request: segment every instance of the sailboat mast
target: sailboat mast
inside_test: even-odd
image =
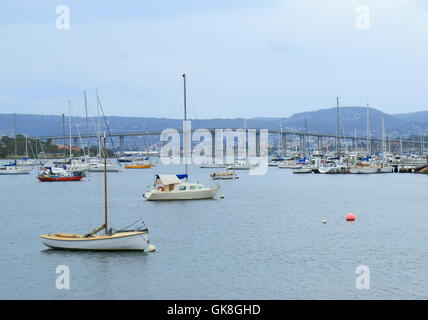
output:
[[[14,143],[15,141],[14,146],[14,153],[15,163],[16,165],[17,151],[17,142],[16,125],[16,113],[14,113],[14,138],[15,136]]]
[[[101,156],[101,136],[100,127],[100,123],[99,116],[100,118],[99,109],[99,100],[98,89],[96,89],[97,103],[97,140],[98,146],[97,157],[100,158]]]
[[[337,97],[337,108],[336,112],[337,120],[336,137],[336,154],[339,155],[340,149],[339,144],[339,97]]]
[[[71,100],[68,100],[69,106],[69,154],[70,160],[72,157],[72,146],[71,129]]]
[[[26,134],[25,139],[25,157],[28,158],[28,138]]]
[[[281,157],[285,156],[284,155],[284,147],[283,130],[283,119],[281,119],[280,126],[280,135],[281,151]]]
[[[105,230],[105,234],[108,234],[108,198],[107,179],[107,158],[106,139],[106,134],[104,133],[103,139],[103,143],[104,147],[102,153],[104,157],[104,212],[105,218],[104,216],[105,221],[104,224]]]
[[[305,147],[308,157],[310,153],[309,147],[308,134],[307,123],[307,119],[305,116],[305,134],[304,139]]]
[[[66,142],[65,127],[65,116],[63,112],[62,117],[62,121],[63,133],[63,137],[64,153],[64,160],[66,163],[67,159]]]
[[[186,125],[187,117],[187,110],[186,91],[186,74],[183,74],[183,80],[184,100],[184,117],[183,136],[183,151],[186,151],[187,152],[184,147],[187,142],[185,139],[187,139],[187,132],[185,134],[185,131],[187,131],[187,124]],[[184,158],[185,165],[186,183],[188,180],[188,170],[187,155],[188,154],[183,154]]]
[[[370,129],[369,112],[369,105],[367,102],[367,152],[368,156],[370,156],[371,150],[370,150],[371,148],[370,143],[371,145],[370,140]]]
[[[83,91],[84,95],[85,112],[86,118],[87,135],[89,135],[89,124],[88,115],[87,100],[86,91]],[[90,157],[90,145],[89,140],[90,138],[88,136],[87,140],[88,148],[88,157]]]
[[[386,146],[385,129],[384,121],[384,117],[383,114],[381,118],[382,139],[382,151],[383,157],[385,160]]]

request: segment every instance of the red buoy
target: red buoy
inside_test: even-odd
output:
[[[346,221],[355,221],[355,215],[351,213],[348,213],[346,216]]]

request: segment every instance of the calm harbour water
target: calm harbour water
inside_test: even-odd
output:
[[[111,226],[118,228],[126,226],[143,217],[150,232],[150,240],[157,248],[156,253],[101,253],[69,252],[46,249],[41,243],[38,235],[53,232],[84,233],[103,223],[102,194],[102,174],[93,173],[83,182],[41,183],[36,180],[36,167],[30,175],[16,176],[0,176],[1,225],[0,298],[5,299],[385,299],[428,298],[428,223],[427,196],[428,176],[415,174],[348,175],[294,174],[289,170],[271,167],[266,175],[251,176],[245,171],[239,172],[240,179],[220,182],[225,199],[169,202],[147,202],[141,197],[147,186],[152,184],[154,173],[183,173],[182,167],[159,165],[151,169],[133,170],[109,174]],[[58,290],[55,285],[57,265],[67,265],[70,269],[70,290]],[[357,265],[367,265],[370,269],[370,290],[358,290],[355,285]],[[210,169],[191,167],[191,181],[214,184],[209,178]],[[352,223],[344,221],[347,212],[356,214],[356,221]],[[328,224],[320,223],[326,217]]]

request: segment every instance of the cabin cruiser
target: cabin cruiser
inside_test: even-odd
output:
[[[181,182],[180,178],[187,178],[187,175],[155,175],[154,189],[146,191],[143,196],[147,200],[153,201],[160,200],[185,200],[206,199],[210,199],[214,198],[218,191],[220,186],[218,185],[211,187],[205,187],[201,184],[197,183]]]

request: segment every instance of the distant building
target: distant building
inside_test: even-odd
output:
[[[69,149],[69,146],[67,145],[57,145],[58,149]],[[71,148],[72,151],[77,151],[81,150],[81,148],[73,146]]]

